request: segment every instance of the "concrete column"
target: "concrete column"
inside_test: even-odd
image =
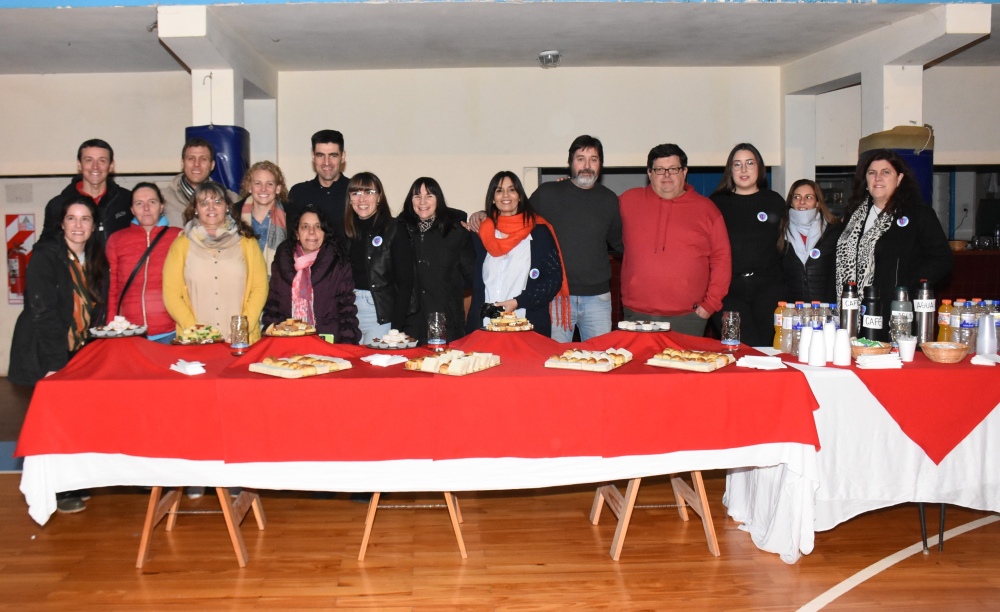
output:
[[[782,150],[783,168],[772,168],[772,189],[780,194],[785,195],[790,185],[795,181],[802,178],[815,179],[816,153],[816,95],[784,95],[784,108]]]
[[[216,16],[210,6],[160,6],[157,10],[159,39],[192,71],[192,120],[195,125],[214,124],[245,126],[244,89],[250,86],[256,99],[276,99],[278,88],[277,71],[269,64],[244,40]]]
[[[923,86],[923,65],[873,65],[863,69],[861,89],[862,109],[862,134],[866,135],[902,125],[923,125],[922,114]]]
[[[243,79],[233,69],[216,69],[206,70],[192,70],[192,117],[193,125],[205,125],[209,124],[245,126],[244,111]]]

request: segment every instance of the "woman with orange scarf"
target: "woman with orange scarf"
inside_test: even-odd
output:
[[[484,326],[485,305],[493,305],[507,312],[513,312],[528,319],[537,332],[549,338],[551,330],[550,304],[557,296],[567,307],[559,309],[568,313],[568,290],[558,244],[551,226],[531,208],[527,196],[517,175],[509,171],[501,171],[492,178],[486,196],[486,216],[473,240],[477,261],[474,271],[472,302],[467,322],[469,332]]]

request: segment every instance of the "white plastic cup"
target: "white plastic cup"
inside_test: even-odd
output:
[[[835,324],[831,321],[827,321],[824,323],[823,330],[824,340],[826,348],[826,362],[832,362],[837,329]]]
[[[833,364],[839,366],[850,366],[852,358],[851,353],[851,348],[849,330],[843,328],[836,330],[836,333],[834,345]]]
[[[808,365],[813,366],[825,366],[827,362],[826,358],[825,333],[814,333],[811,342],[809,349],[809,356]]]
[[[899,336],[897,340],[899,355],[902,362],[913,362],[918,339],[914,336]]]
[[[798,359],[800,363],[808,363],[809,359],[809,350],[813,335],[813,330],[810,325],[802,328],[800,337]]]

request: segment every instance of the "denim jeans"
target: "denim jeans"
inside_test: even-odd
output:
[[[592,296],[570,296],[571,320],[570,328],[567,330],[562,327],[558,319],[559,312],[552,319],[552,326],[551,337],[558,342],[571,342],[573,338],[574,327],[579,327],[581,340],[585,341],[593,337],[611,332],[611,292]]]
[[[360,344],[365,345],[371,343],[374,338],[380,337],[390,331],[392,323],[378,324],[374,301],[371,292],[366,290],[354,290],[359,328],[362,334]]]

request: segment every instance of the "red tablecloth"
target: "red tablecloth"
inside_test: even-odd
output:
[[[819,443],[811,411],[818,406],[802,373],[792,370],[761,372],[729,366],[713,373],[695,373],[649,367],[643,363],[664,346],[717,349],[719,342],[671,333],[614,332],[586,343],[591,348],[626,347],[635,354],[634,361],[608,374],[543,368],[544,360],[567,347],[534,333],[475,333],[452,344],[452,348],[499,354],[503,365],[474,375],[454,377],[370,366],[359,357],[376,352],[357,346],[327,344],[315,337],[264,338],[240,358],[231,357],[227,345],[196,347],[165,346],[134,338],[98,341],[85,348],[66,368],[38,384],[19,440],[17,455],[94,452],[141,456],[224,460],[228,462],[374,460],[424,458],[616,456],[727,448],[774,442]],[[317,353],[352,359],[354,369],[306,379],[286,380],[249,372],[247,366],[268,356],[286,356],[296,353]],[[167,369],[178,359],[204,361],[209,373],[191,377]],[[426,354],[425,348],[402,352],[409,355]]]
[[[1000,368],[971,365],[969,356],[957,364],[934,363],[918,351],[913,362],[904,364],[903,369],[871,370],[852,368],[857,375],[910,439],[923,449],[931,460],[938,464],[1000,403]]]

